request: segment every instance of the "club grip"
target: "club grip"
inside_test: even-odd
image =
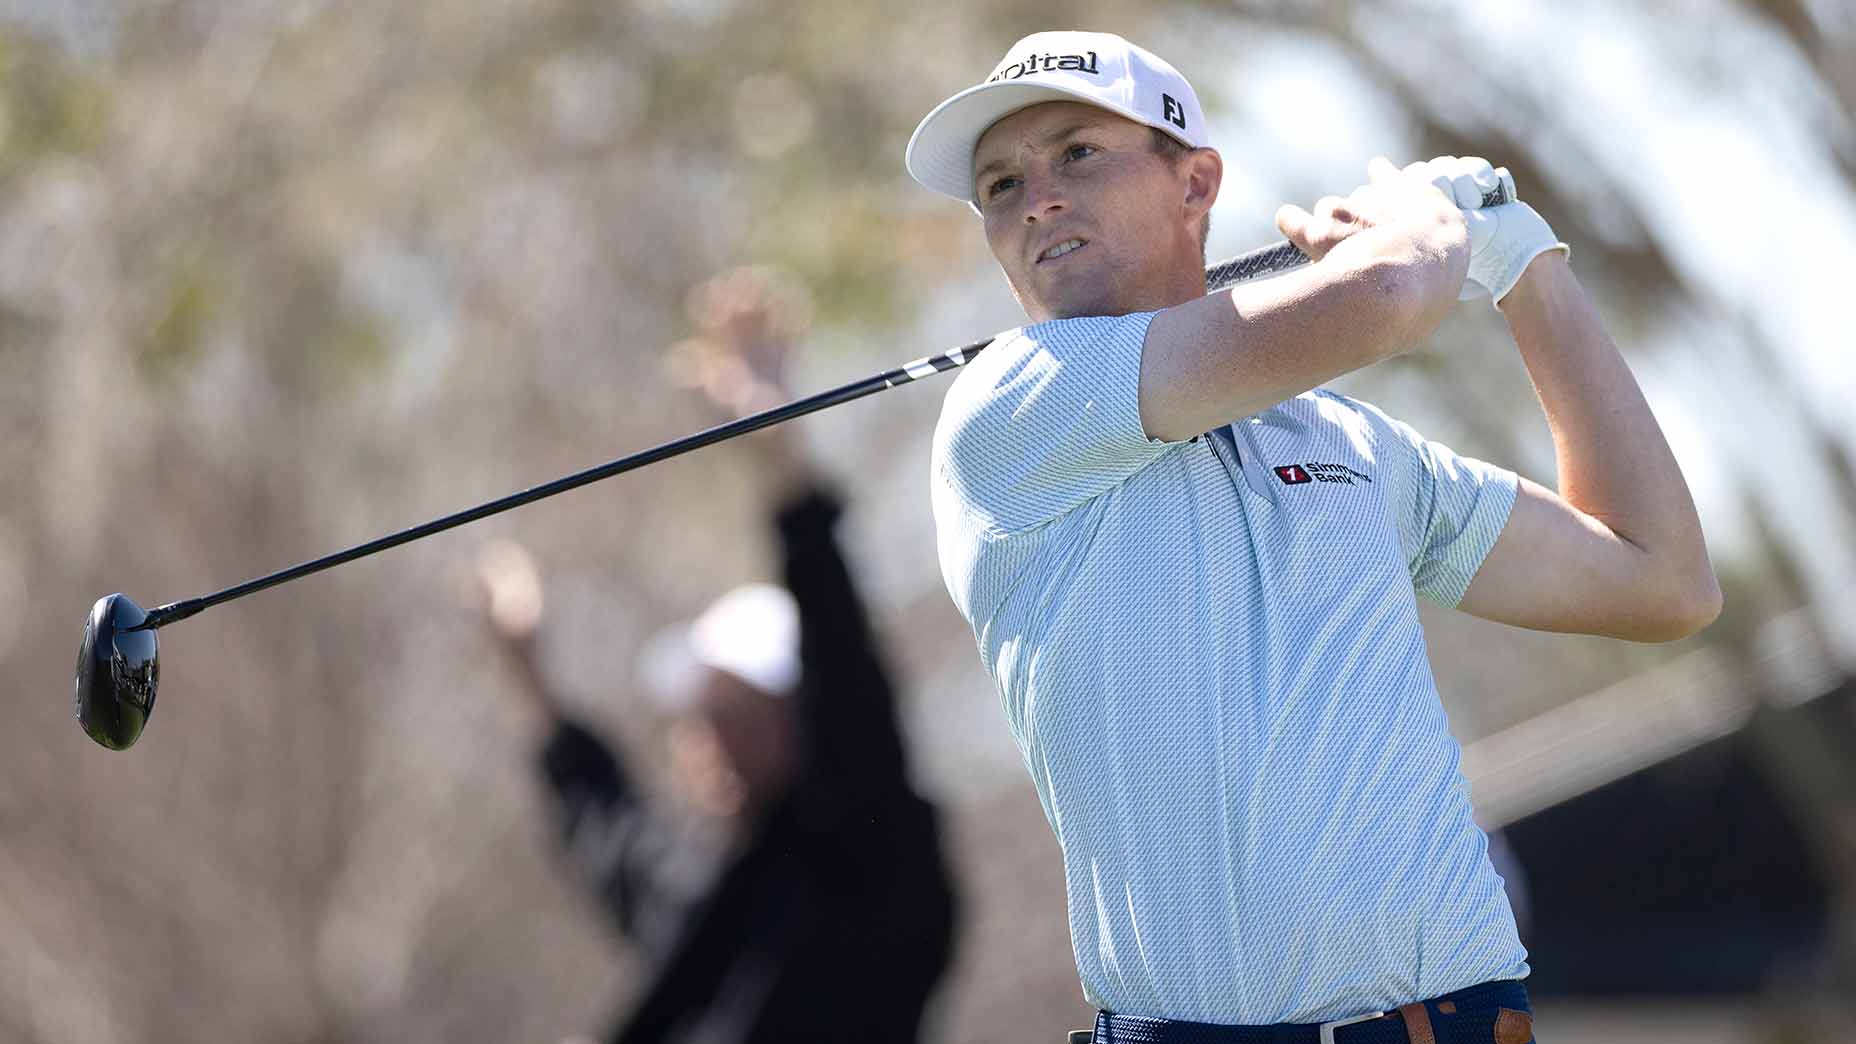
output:
[[[1312,260],[1286,239],[1274,244],[1258,248],[1209,266],[1206,271],[1207,291],[1217,291],[1246,281],[1282,273],[1308,264]],[[1502,205],[1512,201],[1506,168],[1497,171],[1502,176],[1496,186],[1484,194],[1481,205],[1484,208]]]

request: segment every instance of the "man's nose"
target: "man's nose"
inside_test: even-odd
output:
[[[1048,219],[1065,208],[1066,203],[1057,179],[1048,177],[1036,177],[1026,176],[1023,197],[1023,219],[1027,226]]]

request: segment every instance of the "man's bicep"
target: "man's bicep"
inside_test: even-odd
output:
[[[1644,616],[1638,603],[1643,589],[1644,554],[1598,520],[1574,507],[1553,491],[1522,477],[1507,522],[1458,604],[1459,609],[1484,619],[1537,630],[1636,637]]]

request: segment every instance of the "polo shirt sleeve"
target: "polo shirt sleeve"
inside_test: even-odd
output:
[[[1507,522],[1518,488],[1518,477],[1510,470],[1459,454],[1372,407],[1360,404],[1374,430],[1383,471],[1391,476],[1387,494],[1416,593],[1441,606],[1455,608]]]
[[[1171,443],[1148,438],[1140,422],[1138,396],[1142,346],[1153,312],[1114,317],[1092,317],[1046,322],[1001,335],[962,375],[948,395],[935,436],[935,474],[973,520],[994,535],[1012,534],[1049,522],[1114,487],[1167,450]]]

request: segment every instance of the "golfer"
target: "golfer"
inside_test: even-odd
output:
[[[1689,492],[1651,412],[1547,224],[1522,202],[1475,210],[1503,177],[1482,161],[1449,157],[1400,169],[1381,159],[1351,195],[1278,211],[1278,228],[1315,261],[1282,277],[1206,294],[1203,241],[1223,170],[1192,87],[1170,64],[1114,35],[1055,31],[1021,39],[980,84],[954,95],[923,119],[907,149],[916,180],[977,210],[988,245],[1032,324],[1000,336],[949,390],[933,442],[932,495],[944,581],[971,626],[1064,857],[1074,955],[1099,1041],[1528,1042],[1527,955],[1472,808],[1427,658],[1415,597],[1516,626],[1657,641],[1689,636],[1716,617],[1721,600]],[[1558,452],[1558,493],[1435,443],[1371,405],[1320,389],[1323,382],[1414,348],[1445,319],[1462,294],[1494,299],[1537,389]]]

